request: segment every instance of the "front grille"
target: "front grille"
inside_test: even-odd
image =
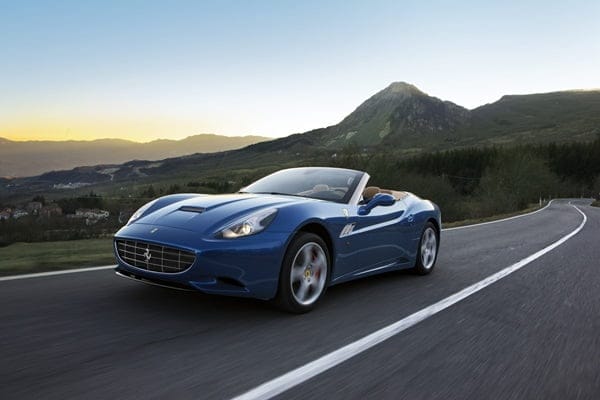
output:
[[[123,261],[132,266],[150,271],[169,273],[176,273],[181,272],[189,268],[195,262],[195,255],[193,252],[182,250],[175,248],[157,245],[141,241],[119,239],[115,240],[118,255]]]

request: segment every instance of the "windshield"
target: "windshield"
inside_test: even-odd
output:
[[[352,170],[332,168],[296,168],[278,171],[255,182],[243,189],[243,192],[249,193],[280,194],[299,196],[310,198],[332,201],[342,203],[347,203],[350,199],[364,173]]]

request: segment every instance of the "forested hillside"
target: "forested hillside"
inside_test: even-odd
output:
[[[525,208],[532,203],[558,197],[600,197],[600,137],[591,143],[577,143],[534,145],[524,145],[513,147],[493,147],[460,149],[424,154],[406,159],[397,159],[393,155],[382,153],[372,155],[362,154],[356,148],[348,147],[334,164],[351,168],[365,169],[371,174],[372,183],[380,186],[411,191],[421,196],[434,200],[442,208],[445,221],[451,221],[484,217],[497,214],[513,212]]]

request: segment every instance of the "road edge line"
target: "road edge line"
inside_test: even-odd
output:
[[[114,268],[117,266],[115,264],[110,266],[103,266],[64,270],[25,274],[15,275],[0,277],[0,281],[6,281],[32,278],[67,274],[81,272],[87,272],[105,269]],[[473,227],[481,225],[485,225],[493,223],[500,222],[531,215],[544,210],[551,205],[551,203],[557,199],[552,199],[542,208],[528,213],[497,220],[484,222],[483,223],[473,224],[463,226],[440,229],[443,231],[449,231]]]
[[[583,220],[577,228],[556,241],[533,254],[445,298],[406,317],[308,363],[260,385],[232,399],[233,400],[242,400],[269,399],[282,393],[332,368],[390,338],[440,312],[527,265],[561,245],[581,231],[587,222],[587,217],[576,205],[571,205],[583,216]]]
[[[64,270],[35,273],[16,275],[12,275],[8,276],[0,277],[0,281],[9,281],[14,280],[34,278],[68,274],[74,273],[95,271],[108,269],[115,268],[117,265],[105,265],[107,266],[87,267],[88,268],[70,269]]]
[[[526,213],[517,215],[496,220],[488,221],[479,223],[460,226],[447,228],[442,228],[442,231],[449,231],[462,229],[485,225],[506,221],[523,217],[532,215],[542,211],[549,207],[555,199],[551,199],[545,206],[539,209]]]

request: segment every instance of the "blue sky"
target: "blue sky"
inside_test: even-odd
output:
[[[393,81],[408,81],[429,94],[472,108],[498,99],[500,95],[600,87],[600,1],[545,2],[537,1],[368,1],[105,1],[0,1],[0,136],[19,139],[120,137],[147,140],[163,137],[179,138],[198,133],[282,136],[336,123],[367,98]]]

